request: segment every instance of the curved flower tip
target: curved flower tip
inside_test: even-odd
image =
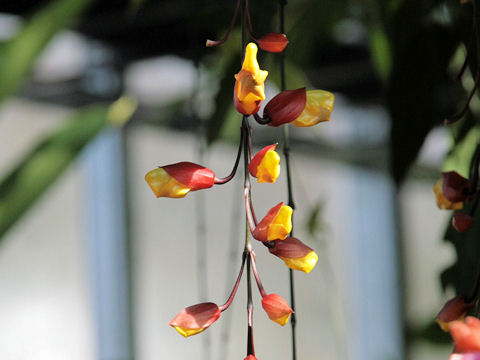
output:
[[[473,217],[463,212],[459,211],[456,211],[452,219],[452,225],[457,231],[461,233],[465,232],[470,229],[473,225],[474,221]]]
[[[468,303],[465,302],[465,297],[462,295],[458,295],[453,298],[447,301],[439,312],[436,317],[436,321],[444,332],[449,332],[449,324],[453,321],[459,320],[463,320],[469,310],[474,306],[474,302]]]
[[[271,99],[266,105],[264,111],[264,115],[272,120],[267,125],[276,127],[286,123],[289,123],[297,119],[304,110],[306,105],[307,97],[305,88],[301,88],[294,90],[286,90],[281,92]]]
[[[472,316],[468,316],[465,320],[465,322],[459,321],[454,321],[450,323],[449,328],[450,333],[454,341],[455,345],[455,353],[465,353],[480,352],[480,320]]]
[[[288,321],[293,311],[286,301],[280,296],[273,293],[266,296],[262,299],[262,306],[265,311],[270,319],[275,322],[282,326],[284,326]]]
[[[179,198],[183,197],[189,192],[212,187],[214,185],[215,175],[213,171],[200,165],[189,162],[180,162],[151,170],[146,174],[145,179],[157,198],[162,197]]]
[[[235,75],[236,82],[234,88],[234,105],[237,111],[244,115],[249,115],[257,113],[260,107],[261,100],[265,100],[264,85],[268,72],[260,69],[257,59],[257,46],[253,43],[249,43],[246,48],[245,56],[242,67],[239,73]]]
[[[269,211],[253,231],[253,237],[258,240],[264,242],[264,241],[281,240],[285,239],[290,232],[292,227],[291,218],[293,212],[291,207],[285,205],[281,202],[269,210]]]
[[[262,50],[274,53],[282,52],[288,44],[288,40],[285,34],[277,33],[270,33],[265,35],[261,38],[258,41],[259,46]]]
[[[303,271],[308,274],[315,266],[318,260],[318,255],[309,247],[299,240],[293,237],[287,237],[286,239],[280,242],[275,242],[275,247],[269,248],[269,252],[283,260],[286,266],[293,270]]]
[[[450,201],[444,196],[443,191],[443,179],[439,179],[435,184],[433,187],[433,191],[435,195],[438,208],[444,210],[459,210],[463,208],[463,203],[462,201],[458,202],[452,202]]]
[[[254,177],[256,177],[259,183],[271,183],[275,182],[278,177],[280,173],[280,157],[275,150],[276,144],[265,147],[253,157],[253,158],[248,166],[249,173]]]
[[[335,99],[334,95],[328,91],[320,90],[313,90],[307,91],[306,98],[306,103],[305,107],[299,117],[294,120],[292,124],[298,127],[309,127],[325,121],[330,121],[330,117],[333,110]]]
[[[173,318],[169,323],[169,325],[175,328],[179,333],[185,337],[188,337],[199,333],[203,331],[216,321],[220,316],[221,312],[219,307],[213,303],[203,303],[191,306],[184,309]]]
[[[469,194],[470,186],[470,181],[454,171],[448,172],[442,172],[442,192],[447,200],[453,203],[460,202],[464,201]]]

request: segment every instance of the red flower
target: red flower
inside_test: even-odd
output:
[[[452,225],[457,231],[461,233],[465,232],[470,229],[473,225],[474,221],[473,217],[472,217],[465,213],[460,211],[456,211],[452,219]]]
[[[284,326],[288,321],[293,311],[286,301],[280,296],[273,293],[266,296],[262,299],[262,306],[265,311],[270,319],[275,322],[282,326]]]
[[[219,307],[213,303],[203,303],[191,306],[184,309],[173,318],[168,324],[173,327],[182,335],[186,337],[197,334],[203,331],[216,321],[220,316],[221,312]]]
[[[249,355],[243,360],[259,360],[253,355]]]
[[[275,33],[270,33],[265,35],[261,38],[258,41],[259,46],[262,50],[271,52],[276,53],[281,52],[285,49],[288,44],[288,40],[285,34]]]
[[[480,352],[480,320],[472,316],[468,316],[464,322],[460,321],[454,321],[449,325],[451,335],[454,341],[455,345],[455,353],[461,353]]]
[[[148,184],[157,197],[165,197],[178,198],[183,197],[189,192],[212,187],[214,185],[215,175],[213,171],[200,165],[189,162],[180,162],[177,163],[157,168],[152,170],[146,174],[145,179]]]

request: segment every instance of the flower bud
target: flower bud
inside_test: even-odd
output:
[[[272,120],[267,124],[276,127],[286,123],[290,123],[299,117],[302,113],[305,107],[307,98],[305,88],[302,88],[294,90],[286,90],[281,92],[271,99],[266,105],[264,111],[264,115]]]
[[[258,183],[273,183],[278,177],[280,173],[280,157],[276,151],[275,153],[276,144],[265,147],[256,154],[250,162],[248,169],[251,175],[257,178]]]
[[[454,171],[448,172],[442,172],[442,179],[443,180],[442,187],[442,192],[446,199],[453,203],[457,202],[461,202],[465,200],[469,193],[470,187],[470,181]]]
[[[257,113],[260,107],[261,101],[265,99],[264,87],[264,83],[267,76],[268,72],[260,69],[256,56],[258,51],[257,46],[253,43],[249,43],[246,48],[245,56],[242,68],[239,73],[234,76],[236,80],[234,88],[234,105],[237,111],[244,115],[249,115]]]
[[[302,113],[291,123],[298,127],[309,127],[315,125],[320,122],[330,121],[330,116],[333,110],[334,104],[335,99],[333,94],[327,91],[321,90],[314,90],[306,92],[306,103]]]
[[[293,237],[288,237],[284,240],[275,242],[275,247],[269,248],[269,252],[283,260],[286,266],[293,270],[297,270],[302,271],[308,274],[315,266],[318,259],[317,255],[314,251],[299,240]]]
[[[259,46],[262,50],[274,53],[282,52],[286,47],[288,43],[288,40],[285,34],[275,33],[270,33],[265,35],[260,39],[258,41]]]
[[[454,321],[450,323],[449,328],[450,333],[454,341],[455,345],[455,352],[459,353],[480,352],[480,320],[471,316],[465,318],[465,322],[459,321]]]
[[[456,211],[452,219],[452,225],[457,231],[461,233],[465,232],[470,229],[473,225],[474,221],[473,217],[472,217],[465,213],[460,211]]]
[[[292,212],[292,208],[281,202],[269,210],[269,211],[266,215],[256,227],[253,233],[253,237],[258,240],[264,242],[264,241],[281,240],[285,239],[291,231],[292,225],[291,220]]]
[[[181,162],[154,169],[150,171],[146,174],[145,179],[157,198],[162,197],[179,198],[183,197],[189,192],[212,187],[214,185],[215,175],[213,171],[202,166],[189,162]]]
[[[444,332],[449,332],[449,325],[452,321],[459,320],[463,320],[467,313],[474,305],[474,303],[466,303],[463,295],[458,295],[446,302],[436,317],[436,321]]]
[[[262,306],[265,311],[270,319],[275,322],[282,326],[284,326],[288,321],[293,311],[286,301],[280,296],[273,293],[266,296],[262,299]]]
[[[219,307],[213,303],[201,303],[185,308],[172,319],[169,323],[169,325],[175,328],[179,333],[185,337],[188,337],[199,333],[203,331],[216,321],[220,316],[221,312]]]
[[[436,200],[438,208],[445,210],[459,210],[463,208],[463,203],[462,201],[453,203],[446,198],[443,193],[443,179],[439,179],[435,184],[433,188],[433,191],[436,197]]]

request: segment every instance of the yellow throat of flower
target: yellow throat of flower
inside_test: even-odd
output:
[[[253,102],[265,99],[264,86],[265,79],[268,75],[268,72],[260,69],[257,59],[257,46],[253,43],[249,43],[246,48],[244,60],[241,71],[234,76],[239,83],[237,91],[237,97],[242,102]]]

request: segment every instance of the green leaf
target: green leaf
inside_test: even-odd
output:
[[[69,25],[87,6],[92,0],[58,0],[53,2],[33,15],[18,34],[0,47],[0,102],[17,90],[27,76],[33,65],[35,60],[48,43],[58,31]]]
[[[46,138],[38,145],[10,171],[11,172],[0,181],[0,240],[10,227],[18,221],[25,212],[60,175],[75,158],[87,143],[95,137],[106,125],[121,126],[130,118],[136,108],[136,102],[126,97],[120,99],[111,106],[97,105],[76,111],[71,117],[67,124],[50,136]]]

